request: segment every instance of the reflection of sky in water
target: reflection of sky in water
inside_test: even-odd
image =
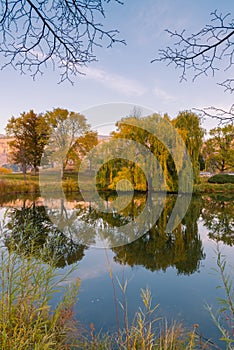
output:
[[[110,250],[98,249],[93,248],[86,251],[85,256],[81,262],[79,262],[77,271],[72,274],[74,278],[79,276],[82,282],[80,289],[79,300],[76,309],[77,316],[88,326],[90,322],[94,323],[97,329],[109,330],[116,329],[116,320],[113,299],[113,289],[108,267],[107,255],[110,263],[117,293],[117,303],[122,300],[120,288],[116,279],[128,281],[127,292],[129,319],[131,319],[139,306],[142,306],[140,295],[141,288],[148,287],[151,291],[154,304],[160,304],[158,315],[168,318],[169,322],[175,319],[183,322],[185,326],[191,329],[195,323],[199,323],[199,329],[206,338],[217,338],[219,335],[215,326],[208,312],[205,308],[206,303],[217,309],[217,302],[216,298],[223,296],[223,290],[215,288],[221,284],[220,275],[213,270],[216,263],[216,243],[207,237],[207,230],[200,221],[199,226],[199,231],[203,244],[204,250],[206,257],[201,263],[199,270],[191,275],[178,275],[176,269],[171,267],[166,270],[166,272],[158,271],[152,272],[140,266],[135,266],[131,268],[127,266],[122,266],[113,262],[114,253]],[[234,265],[233,247],[219,244],[221,250],[227,257],[229,264]],[[121,308],[119,308],[120,319],[123,320]]]
[[[110,250],[91,248],[85,251],[85,256],[78,264],[77,270],[73,272],[69,278],[70,281],[78,277],[81,279],[81,284],[78,302],[75,309],[78,319],[87,326],[93,322],[97,330],[102,329],[107,331],[116,330],[116,321],[114,304],[113,299],[114,292],[110,275],[110,267],[112,271],[117,295],[117,304],[123,300],[117,278],[121,281],[128,281],[126,296],[128,301],[129,320],[131,320],[138,307],[142,306],[140,295],[141,288],[148,287],[151,291],[153,298],[153,304],[160,304],[158,315],[164,316],[168,318],[169,322],[174,319],[181,321],[191,329],[194,323],[198,323],[200,330],[206,338],[218,338],[217,330],[208,312],[205,308],[205,304],[213,305],[215,310],[217,306],[216,298],[223,295],[223,290],[215,287],[221,284],[220,277],[213,269],[216,265],[216,253],[217,245],[213,240],[209,239],[207,229],[203,224],[201,219],[198,220],[198,228],[204,251],[206,257],[201,262],[199,270],[190,275],[178,275],[176,268],[169,267],[165,272],[161,271],[156,271],[152,272],[141,266],[135,266],[132,268],[128,266],[123,266],[113,260],[115,253]],[[233,247],[225,245],[220,242],[219,246],[222,252],[228,258],[228,264],[234,265]],[[2,220],[4,216],[5,208],[0,208],[0,219]],[[119,306],[119,316],[122,321],[123,319],[121,310]],[[68,271],[71,267],[68,267],[64,269]]]

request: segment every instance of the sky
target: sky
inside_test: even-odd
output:
[[[44,69],[44,76],[38,76],[35,81],[28,75],[24,75],[10,67],[0,71],[0,133],[3,133],[8,120],[12,116],[17,116],[32,109],[39,114],[57,107],[83,113],[93,128],[97,130],[99,125],[104,125],[99,133],[108,133],[113,127],[114,123],[122,117],[129,114],[135,105],[157,113],[168,113],[172,119],[181,111],[212,106],[229,109],[233,102],[234,95],[224,92],[223,88],[217,85],[227,74],[231,77],[234,67],[225,73],[220,71],[215,77],[202,77],[192,82],[192,76],[185,82],[179,83],[180,72],[173,67],[161,62],[150,63],[158,54],[158,50],[172,44],[171,39],[165,31],[166,28],[180,31],[185,28],[188,33],[197,31],[210,21],[210,13],[216,9],[221,12],[226,13],[230,12],[234,14],[234,5],[233,0],[199,0],[195,1],[189,0],[125,0],[123,5],[112,2],[105,5],[106,17],[103,22],[104,28],[120,30],[119,38],[126,40],[126,45],[117,44],[110,48],[97,48],[95,52],[98,62],[91,63],[85,70],[85,76],[78,75],[74,80],[74,86],[67,81],[59,85],[59,70]],[[208,120],[202,125],[208,129],[216,126],[215,120]]]

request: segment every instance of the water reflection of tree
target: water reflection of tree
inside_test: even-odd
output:
[[[25,203],[20,209],[14,208],[7,211],[8,221],[5,237],[6,245],[11,244],[15,245],[21,244],[22,249],[28,254],[32,252],[35,256],[39,255],[41,250],[45,251],[44,258],[48,262],[51,256],[56,256],[59,268],[82,259],[85,250],[90,244],[94,244],[98,237],[108,241],[108,245],[115,248],[111,248],[115,254],[115,261],[132,266],[141,265],[152,271],[159,270],[165,271],[170,266],[175,267],[179,273],[190,274],[198,270],[200,265],[200,261],[205,257],[198,231],[197,221],[202,210],[202,201],[198,198],[193,199],[185,216],[180,224],[171,233],[166,233],[167,223],[175,204],[176,197],[170,196],[165,200],[164,208],[160,217],[150,230],[148,228],[149,220],[153,219],[153,211],[161,202],[153,198],[150,202],[145,195],[138,195],[133,197],[127,206],[120,211],[114,212],[111,207],[110,212],[101,212],[95,209],[91,204],[85,203],[77,205],[75,209],[67,210],[62,201],[60,210],[54,210],[54,216],[58,226],[52,223],[45,207],[36,205],[34,201],[30,206]],[[121,233],[122,227],[129,223],[134,222],[142,211],[146,205],[146,220],[141,222],[142,228],[146,234],[129,244],[119,246],[123,240]],[[108,197],[106,204],[110,203],[113,198]],[[133,235],[138,233],[129,232],[129,237]]]
[[[231,246],[234,245],[234,206],[233,197],[227,198],[229,197],[215,196],[207,196],[203,198],[203,204],[204,208],[202,211],[202,217],[204,224],[207,228],[209,233],[208,234],[211,239],[218,241],[222,241],[222,242]]]
[[[113,248],[113,250],[116,254],[115,261],[132,266],[137,265],[141,265],[150,270],[153,271],[162,269],[164,271],[171,266],[176,268],[179,274],[191,274],[198,270],[200,265],[200,261],[205,258],[205,254],[203,253],[202,242],[199,236],[197,221],[200,215],[202,202],[197,198],[193,199],[185,216],[180,225],[171,233],[166,233],[165,230],[167,222],[174,205],[175,199],[174,197],[168,197],[163,212],[156,224],[149,232],[137,240],[128,245],[120,247]]]
[[[162,209],[164,199],[164,195],[160,196],[156,194],[151,194],[149,199],[146,194],[132,196],[128,194],[124,194],[119,197],[119,203],[127,203],[119,211],[118,204],[112,201],[117,197],[109,196],[106,197],[105,207],[103,211],[90,204],[90,206],[85,208],[82,204],[76,207],[77,215],[79,219],[85,223],[85,229],[87,232],[87,236],[94,237],[96,236],[96,242],[98,246],[106,247],[110,248],[127,244],[139,238],[143,233],[148,231],[159,215]]]
[[[47,214],[45,206],[36,206],[35,201],[31,205],[27,205],[25,200],[22,208],[12,208],[7,211],[7,221],[4,232],[5,244],[7,247],[20,248],[26,254],[32,254],[37,257],[43,256],[44,261],[46,262],[50,261],[52,256],[55,259],[57,267],[63,267],[79,261],[83,258],[85,249],[87,249],[86,245],[77,243],[71,235],[66,235],[58,230],[56,226],[51,221]]]

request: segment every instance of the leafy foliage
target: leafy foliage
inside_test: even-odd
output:
[[[45,114],[46,119],[50,128],[50,136],[45,153],[43,159],[43,164],[47,162],[58,163],[61,168],[62,173],[68,163],[69,159],[71,155],[71,150],[78,138],[85,135],[89,128],[86,119],[82,114],[76,113],[72,111],[68,111],[67,109],[56,108],[52,111],[50,111]]]
[[[223,172],[232,169],[234,164],[234,127],[231,123],[222,127],[218,127],[210,130],[210,137],[205,144],[203,148],[203,154],[205,159],[206,165],[207,170],[218,171],[216,170]]]
[[[28,166],[32,166],[35,172],[38,165],[39,167],[44,148],[49,136],[50,129],[44,116],[38,115],[32,110],[27,113],[23,112],[19,118],[12,117],[8,122],[6,128],[7,134],[14,137],[14,140],[9,143],[11,151],[10,154],[10,158],[12,163],[19,164],[21,165],[23,172],[25,175]]]
[[[118,130],[112,134],[112,140],[118,139],[122,139],[126,140],[126,152],[131,155],[134,161],[128,161],[120,159],[116,159],[102,166],[97,178],[98,186],[103,189],[115,189],[117,182],[125,178],[131,183],[134,190],[139,191],[148,191],[155,187],[159,191],[167,190],[173,192],[178,190],[178,176],[186,177],[186,162],[184,162],[184,151],[180,146],[180,141],[182,138],[191,160],[195,182],[199,182],[199,160],[204,132],[200,125],[200,121],[197,115],[190,112],[186,111],[180,113],[172,122],[167,115],[161,116],[156,114],[142,118],[134,117],[129,117],[121,119],[117,124]],[[152,161],[147,160],[147,150],[157,159],[158,163],[156,166]],[[140,170],[142,163],[147,169],[148,178],[144,177],[144,172]],[[155,130],[162,136],[161,140],[154,135]],[[131,146],[131,140],[135,141],[136,147]],[[141,146],[145,146],[145,152]],[[176,137],[177,133],[181,137]],[[124,190],[129,190],[126,186]]]

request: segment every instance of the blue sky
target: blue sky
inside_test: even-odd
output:
[[[106,6],[106,18],[103,23],[108,29],[117,28],[120,32],[120,37],[126,40],[127,46],[118,44],[111,48],[97,48],[96,53],[98,61],[88,66],[85,70],[86,76],[76,76],[73,87],[69,82],[58,84],[60,72],[47,69],[42,77],[38,76],[34,82],[28,74],[23,76],[18,72],[10,68],[0,71],[0,94],[1,98],[0,111],[0,133],[3,133],[8,119],[13,115],[18,116],[23,112],[32,109],[39,113],[58,107],[65,108],[79,112],[83,112],[93,106],[111,103],[120,103],[144,106],[156,112],[167,113],[172,117],[176,116],[178,112],[187,109],[204,107],[213,105],[228,109],[233,102],[234,95],[225,92],[216,83],[225,76],[222,71],[215,77],[202,77],[193,82],[179,82],[179,72],[172,67],[168,67],[163,63],[150,64],[150,60],[157,56],[158,49],[163,48],[172,43],[169,37],[165,32],[165,28],[181,30],[185,28],[190,33],[198,30],[209,21],[211,12],[216,9],[224,13],[230,12],[234,14],[234,1],[200,0],[167,0],[163,1],[155,0],[125,0],[125,4],[121,6],[112,2]],[[100,124],[112,123],[118,120],[125,111],[116,113],[114,104],[113,112],[93,114],[87,113],[88,122],[94,127]],[[208,128],[215,126],[215,122],[211,120],[203,125]],[[226,73],[231,75],[233,68]]]

